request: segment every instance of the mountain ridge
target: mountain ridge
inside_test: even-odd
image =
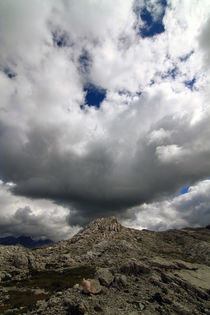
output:
[[[210,228],[192,228],[176,229],[160,232],[145,230],[140,231],[122,226],[115,217],[107,217],[94,220],[70,239],[41,248],[29,249],[16,246],[0,246],[0,306],[0,314],[10,310],[15,314],[21,314],[20,310],[21,306],[26,315],[47,314],[94,315],[98,314],[111,315],[190,314],[188,315],[210,314]],[[28,293],[33,301],[28,302],[28,298],[23,299]],[[12,298],[10,292],[16,288]],[[17,299],[21,291],[21,302]]]
[[[45,240],[40,239],[36,241],[31,238],[31,237],[23,235],[22,235],[18,237],[11,236],[0,238],[0,245],[18,245],[18,244],[28,248],[40,247],[41,246],[49,245],[53,243],[53,241],[49,239],[43,239]]]

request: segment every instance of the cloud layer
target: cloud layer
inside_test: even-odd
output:
[[[187,227],[190,226],[195,227],[206,226],[210,221],[210,207],[209,209],[210,201],[210,180],[207,180],[200,182],[193,186],[190,186],[187,193],[185,194],[178,195],[172,198],[163,200],[158,202],[154,202],[149,204],[144,204],[138,207],[133,208],[129,210],[129,218],[122,221],[124,225],[133,227],[139,229],[143,229],[143,228],[160,231],[173,228]]]
[[[15,196],[11,194],[10,189],[13,184],[9,183],[5,184],[0,180],[0,198],[1,202],[0,223],[0,236],[3,237],[12,235],[16,236],[25,235],[29,235],[35,239],[46,238],[46,237],[56,241],[63,239],[67,239],[74,235],[79,230],[79,226],[70,226],[67,222],[67,218],[69,214],[69,209],[59,206],[48,200],[44,199],[40,199],[32,200],[25,197]]]
[[[159,205],[159,200],[173,195],[182,188],[206,179],[210,176],[210,151],[209,56],[210,51],[209,38],[210,26],[209,1],[177,1],[173,0],[165,2],[156,0],[144,1],[105,0],[98,2],[89,0],[35,1],[0,1],[0,85],[1,93],[0,116],[0,175],[4,183],[11,182],[15,184],[8,188],[11,199],[16,198],[27,201],[10,216],[29,226],[33,220],[33,203],[39,200],[40,212],[38,220],[43,222],[43,229],[50,221],[50,204],[60,210],[59,218],[65,217],[69,225],[81,225],[98,216],[116,215],[127,218],[131,208],[144,204]],[[107,92],[105,98],[98,108],[85,103],[87,93],[85,88],[89,83]],[[164,31],[153,36],[142,36],[141,30],[148,26],[142,18],[142,12],[149,12],[152,23],[161,23]],[[15,230],[15,223],[9,220],[4,222],[5,230]],[[155,222],[159,212],[154,210],[152,216]],[[51,222],[49,229],[56,230],[55,224]],[[42,199],[49,203],[47,207],[41,201]],[[204,224],[201,217],[197,224]],[[189,219],[188,224],[196,224]],[[58,237],[66,237],[69,232]]]

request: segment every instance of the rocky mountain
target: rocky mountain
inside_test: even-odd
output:
[[[0,246],[0,314],[37,314],[50,315],[54,314],[87,315],[133,315],[174,314],[191,315],[210,314],[210,228],[189,228],[159,232],[144,230],[140,231],[122,226],[115,217],[96,219],[69,240],[60,242],[43,248],[28,249],[18,246]]]
[[[22,235],[22,236],[17,237],[17,238],[12,236],[1,238],[0,239],[0,245],[18,245],[18,244],[28,248],[31,248],[43,246],[52,244],[53,242],[52,240],[46,239],[42,240],[42,239],[36,241],[31,238],[32,237]]]

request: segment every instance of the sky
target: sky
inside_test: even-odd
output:
[[[0,237],[25,234],[34,238],[50,238],[56,241],[69,238],[92,219],[114,215],[126,226],[140,229],[144,228],[158,231],[189,226],[198,227],[210,224],[210,20],[210,0],[33,0],[0,0],[0,195]]]

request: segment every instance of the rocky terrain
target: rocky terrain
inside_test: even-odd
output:
[[[178,314],[191,315],[210,314],[210,228],[189,228],[159,232],[144,230],[140,231],[121,226],[115,217],[96,219],[70,240],[60,242],[43,248],[28,249],[21,246],[0,246],[0,314],[43,314],[98,315]]]

